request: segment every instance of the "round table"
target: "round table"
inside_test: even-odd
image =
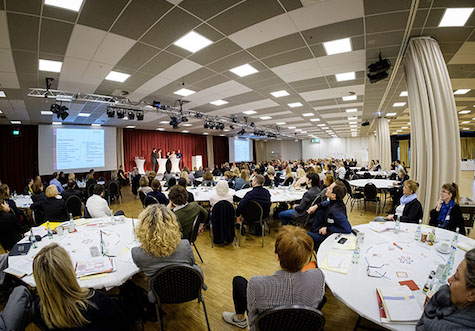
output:
[[[396,181],[391,180],[379,179],[355,179],[357,180],[352,180],[348,182],[351,186],[359,187],[362,188],[368,183],[372,183],[379,189],[388,189],[396,187],[396,186],[392,184]]]
[[[376,288],[398,286],[398,281],[413,280],[420,289],[413,292],[422,309],[425,298],[425,294],[421,291],[431,270],[436,270],[439,263],[446,263],[450,254],[441,254],[435,248],[442,242],[450,243],[455,233],[442,229],[436,228],[436,236],[440,240],[432,246],[413,239],[417,224],[401,223],[401,232],[397,235],[391,230],[379,233],[370,229],[371,225],[365,224],[354,227],[365,234],[364,244],[361,248],[359,264],[351,264],[348,273],[341,273],[321,268],[325,276],[325,282],[335,296],[362,317],[392,330],[414,330],[416,323],[403,325],[399,324],[381,322],[376,294]],[[317,257],[318,265],[322,266],[325,258],[330,251],[352,256],[353,250],[333,249],[336,234],[332,234],[322,243],[318,250]],[[385,266],[377,271],[385,277],[379,278],[367,276],[368,265],[376,266],[386,264]],[[451,274],[455,274],[458,264],[464,259],[465,251],[457,249],[455,257],[455,262]],[[470,241],[475,247],[475,240],[459,235],[459,243]],[[426,232],[432,229],[424,225],[422,231]],[[397,243],[403,250],[396,248],[392,243]],[[385,225],[394,226],[394,222],[386,222]]]
[[[136,157],[135,160],[136,166],[139,174],[145,174],[144,166],[145,162],[145,159]]]
[[[166,173],[166,164],[168,159],[164,158],[159,158],[158,160],[157,158],[158,164],[158,172],[159,174],[163,174]]]
[[[180,160],[182,159],[176,158],[172,158],[171,161],[171,168],[170,172],[173,173],[180,173],[180,167],[179,169]]]
[[[215,187],[199,186],[197,187],[187,187],[187,191],[193,194],[194,196],[194,201],[197,202],[208,202],[210,201],[210,197],[216,194],[216,190]],[[235,195],[235,191],[233,189],[229,189],[229,192],[231,195]],[[168,195],[169,191],[163,191],[163,192],[168,198]]]
[[[268,189],[271,195],[271,203],[289,202],[299,200],[301,200],[304,194],[308,190],[304,189],[295,189],[290,186],[288,187],[283,187]],[[239,198],[243,198],[246,193],[253,189],[249,188],[247,189],[242,189],[237,191],[235,195]]]
[[[355,173],[359,176],[364,176],[365,173],[368,173],[372,176],[370,177],[374,177],[378,175],[385,177],[388,175],[387,172],[383,171],[358,171]]]
[[[31,198],[31,195],[18,195],[14,197],[12,197],[12,199],[15,203],[18,209],[19,208],[29,209],[33,202]]]
[[[33,262],[33,257],[39,252],[41,248],[53,242],[57,243],[68,251],[74,265],[79,261],[91,258],[90,251],[90,247],[96,246],[100,249],[100,229],[104,232],[105,241],[108,248],[108,255],[113,257],[116,270],[110,273],[94,275],[77,279],[80,286],[98,289],[104,288],[107,290],[121,285],[126,282],[128,278],[139,272],[139,269],[132,260],[130,248],[140,245],[134,240],[132,219],[118,216],[116,216],[116,224],[112,225],[109,218],[103,219],[99,218],[93,219],[81,219],[75,220],[77,232],[69,233],[66,229],[62,236],[58,235],[54,235],[52,240],[45,236],[41,241],[37,242],[37,249],[31,247],[27,255],[21,256],[9,256],[8,259],[9,266],[17,266],[17,268],[27,270],[23,265],[27,264],[31,266]],[[30,286],[36,286],[33,275],[29,274],[21,279]],[[28,235],[18,243],[24,243],[29,242]],[[138,219],[134,219],[135,224]]]

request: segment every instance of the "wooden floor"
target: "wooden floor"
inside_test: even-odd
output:
[[[246,236],[241,239],[241,247],[231,245],[211,248],[211,243],[208,230],[198,238],[196,244],[204,261],[202,264],[195,252],[195,257],[198,264],[203,270],[208,290],[204,292],[204,298],[212,331],[213,330],[240,330],[224,322],[221,315],[223,311],[233,311],[232,288],[232,278],[237,275],[249,278],[254,275],[270,275],[280,268],[275,259],[273,245],[280,222],[276,221],[271,227],[271,234],[266,233],[264,248],[261,248],[261,242],[260,237]],[[178,305],[165,305],[164,309],[167,314],[165,321],[165,328],[169,330],[206,330],[206,326],[202,306],[196,301]],[[322,311],[326,320],[325,330],[352,330],[359,316],[333,296],[327,288],[326,294],[328,301]],[[110,207],[114,210],[122,209],[128,217],[137,217],[142,209],[141,202],[131,194],[129,187],[124,187],[122,204],[116,204]],[[371,221],[375,215],[375,208],[371,205],[366,213],[360,214],[360,210],[356,208],[351,213],[348,209],[351,225],[357,225]],[[462,175],[461,196],[472,197],[475,183],[473,171],[463,171]],[[159,330],[157,323],[147,323],[145,330]],[[378,327],[366,321],[363,325]],[[35,326],[30,326],[27,330],[36,330]]]

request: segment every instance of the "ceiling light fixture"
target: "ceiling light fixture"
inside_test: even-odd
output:
[[[313,118],[309,120],[312,122],[317,122],[321,120],[318,118]]]
[[[0,97],[6,97],[6,95],[4,91],[0,91]]]
[[[345,38],[341,39],[327,42],[324,42],[323,45],[327,54],[328,55],[332,55],[342,53],[351,52],[352,48],[350,38]]]
[[[61,72],[62,64],[63,63],[59,61],[55,61],[49,60],[39,59],[39,70],[42,71],[54,72],[58,73]]]
[[[355,95],[352,95],[348,96],[343,96],[342,99],[344,101],[348,101],[357,100],[357,96]]]
[[[252,115],[257,113],[257,112],[253,110],[249,110],[247,111],[243,111],[244,114],[248,115]]]
[[[277,122],[276,125],[284,125],[287,123],[285,122]]]
[[[392,117],[397,115],[397,113],[387,113],[386,116],[388,117]]]
[[[131,129],[135,128],[137,126],[129,125],[127,126],[126,127],[126,128]]]
[[[464,26],[471,15],[474,9],[475,8],[447,8],[439,24],[439,27],[451,27]]]
[[[296,103],[289,103],[288,106],[292,108],[295,108],[303,106],[303,104],[299,102],[294,102]]]
[[[406,102],[397,102],[393,104],[393,107],[404,107],[406,104]]]
[[[43,4],[48,5],[65,9],[77,12],[79,12],[80,9],[83,2],[83,0],[45,0]]]
[[[76,116],[83,117],[88,117],[92,114],[88,113],[80,113]]]
[[[346,112],[349,113],[357,112],[357,109],[355,108],[351,108],[353,109],[346,109]]]
[[[302,115],[305,117],[315,116],[314,115],[314,113],[303,113]]]
[[[458,113],[460,114],[467,114],[471,112],[470,110],[463,110]]]
[[[355,78],[355,72],[346,72],[348,73],[344,73],[336,74],[335,76],[337,81],[343,81],[354,80]]]
[[[54,113],[51,111],[41,111],[41,115],[51,115]]]
[[[348,117],[349,122],[350,121],[354,121],[357,120],[357,117]]]
[[[164,131],[166,129],[162,128],[157,128],[156,130],[160,131]]]
[[[96,123],[92,123],[91,126],[92,127],[101,127],[101,124]]]
[[[291,126],[287,128],[291,130],[297,128],[295,126]]]
[[[194,31],[191,31],[185,35],[173,43],[173,44],[186,50],[192,53],[194,53],[208,46],[213,43],[211,40]]]
[[[258,72],[259,71],[252,66],[248,64],[246,64],[239,66],[229,70],[240,77],[244,77]]]
[[[110,81],[123,82],[129,78],[130,76],[130,74],[122,73],[121,72],[111,71],[106,77],[105,79]]]
[[[209,103],[216,106],[219,106],[223,105],[228,104],[228,102],[224,100],[218,99],[220,100],[216,100]]]
[[[270,116],[263,116],[259,118],[262,120],[269,120],[273,118]]]
[[[62,122],[52,122],[52,125],[62,125]]]
[[[402,97],[407,97],[408,96],[408,92],[406,91],[402,91],[399,96]]]
[[[287,96],[290,94],[285,90],[281,90],[279,91],[271,92],[270,94],[275,97],[277,98],[285,96]]]
[[[18,120],[14,120],[10,121],[11,123],[12,124],[17,125],[22,124],[22,122]]]
[[[179,96],[183,96],[185,97],[190,95],[196,93],[195,91],[189,89],[183,88],[179,90],[174,92],[174,94],[181,95]]]
[[[462,95],[467,93],[471,91],[471,89],[457,89],[454,93],[454,95]]]

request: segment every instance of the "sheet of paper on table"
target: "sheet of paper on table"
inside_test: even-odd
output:
[[[338,252],[329,251],[325,257],[323,262],[320,266],[320,268],[345,274],[348,273],[349,267],[351,263],[352,254],[345,254]]]
[[[13,259],[13,258],[9,260],[9,267],[3,271],[6,273],[9,273],[16,276],[21,278],[25,275],[31,275],[33,272],[33,259],[30,257],[25,257],[18,257]]]
[[[98,256],[100,257],[89,258],[89,259],[77,262],[76,267],[76,275],[79,279],[79,277],[87,276],[96,274],[112,272],[113,270],[113,263],[111,258],[104,256]]]
[[[41,226],[41,225],[37,227],[32,227],[33,233],[35,236],[38,235],[42,237],[47,235],[47,229],[46,231],[45,226]],[[28,236],[32,233],[28,232],[24,234],[26,235],[24,236]]]
[[[393,222],[389,223],[385,222],[370,222],[368,225],[369,228],[374,231],[378,233],[384,232],[385,231],[394,230],[394,224]]]
[[[354,235],[350,234],[346,235],[342,235],[339,239],[334,241],[333,246],[334,249],[350,250],[354,250],[356,247],[356,238]],[[342,239],[340,238],[343,238],[347,239],[344,244],[337,243]]]

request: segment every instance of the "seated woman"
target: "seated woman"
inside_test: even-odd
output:
[[[318,164],[315,168],[316,173],[319,175],[321,183],[323,180],[324,182],[325,175],[322,170],[321,166],[319,165]]]
[[[309,173],[311,174],[307,174],[307,186],[311,188],[304,194],[299,204],[293,204],[292,209],[281,211],[279,214],[279,218],[283,225],[287,225],[291,221],[293,221],[300,224],[304,224],[307,219],[308,215],[307,210],[312,204],[316,199],[320,192],[320,180],[318,174],[314,173]]]
[[[186,189],[187,187],[186,179],[184,178],[180,178],[178,181],[177,185],[179,185]],[[191,192],[187,191],[188,195],[188,202],[194,202],[194,196]]]
[[[140,186],[137,191],[137,195],[140,196],[140,192],[142,192],[146,195],[150,192],[152,192],[152,188],[149,185],[149,181],[147,177],[145,176],[144,176],[140,178],[139,183]]]
[[[33,195],[31,197],[32,201],[35,202],[39,201],[40,200],[46,200],[46,197],[44,192],[44,186],[42,182],[37,180],[36,180],[33,185],[32,187],[33,191]]]
[[[66,208],[65,201],[59,193],[55,185],[49,185],[46,189],[45,196],[46,194],[46,200],[40,200],[32,204],[30,208],[34,210],[38,209],[44,211],[44,221],[65,221],[69,219],[69,217]]]
[[[5,200],[0,199],[0,243],[5,251],[10,251],[17,242],[23,237],[21,228],[19,222],[11,210],[9,205]]]
[[[299,188],[305,185],[307,180],[305,170],[302,168],[298,168],[296,172],[296,178],[292,186],[296,188]]]
[[[23,212],[18,209],[15,202],[11,199],[11,195],[10,190],[7,184],[1,184],[0,187],[0,199],[4,200],[9,205],[10,209],[16,217],[18,221],[20,221],[22,216],[23,218],[24,216]]]
[[[264,175],[265,180],[264,182],[264,186],[269,186],[276,185],[275,182],[275,169],[271,166],[270,165],[267,169],[267,172],[265,176]],[[277,185],[278,186],[279,182]]]
[[[189,180],[189,175],[187,171],[182,171],[181,173],[181,177],[179,178],[184,178],[186,180],[186,184],[187,186],[191,185],[190,178]]]
[[[231,202],[229,203],[233,203],[233,195],[229,193],[229,186],[227,182],[223,180],[219,180],[216,186],[215,193],[215,194],[210,197],[210,204],[212,208],[218,201],[225,200]]]
[[[203,186],[214,186],[215,184],[213,179],[213,175],[208,171],[207,171],[202,175],[203,180],[201,184]]]
[[[141,246],[132,248],[131,253],[133,261],[142,272],[150,279],[159,270],[170,265],[190,265],[203,275],[202,269],[196,265],[192,248],[189,241],[182,238],[180,226],[175,215],[171,210],[160,204],[153,204],[144,209],[138,216],[139,220],[135,230],[137,239],[141,244]],[[149,294],[151,300],[154,295]]]
[[[120,330],[127,329],[128,321],[124,319],[124,315],[117,302],[101,292],[79,286],[71,259],[67,251],[56,243],[51,243],[40,250],[33,262],[33,273],[39,298],[39,303],[36,308],[39,319],[38,323],[41,329],[45,330],[64,329],[87,330]]]
[[[373,219],[373,221],[381,222],[388,221],[394,221],[396,214],[401,222],[412,223],[418,223],[423,216],[423,209],[421,204],[417,198],[416,192],[419,186],[419,184],[413,180],[405,180],[403,187],[403,195],[400,199],[400,204],[396,207],[395,211],[395,215],[393,214],[388,215],[386,218],[379,216]]]
[[[167,205],[169,201],[167,197],[161,191],[161,185],[159,180],[157,179],[153,179],[152,182],[152,191],[147,194],[147,196],[151,196],[155,198],[161,204]]]
[[[275,253],[282,269],[269,276],[252,276],[249,281],[239,275],[233,278],[233,297],[235,312],[223,312],[223,318],[226,322],[242,328],[247,328],[248,323],[245,317],[246,310],[249,320],[250,329],[255,330],[255,321],[258,314],[272,308],[285,305],[303,305],[318,308],[323,298],[325,291],[324,275],[320,269],[312,269],[302,272],[302,268],[308,263],[313,251],[313,241],[302,228],[290,226],[285,226],[280,229],[275,242]]]
[[[244,168],[241,172],[240,177],[236,178],[234,182],[234,186],[233,189],[236,190],[240,190],[244,185],[249,183],[249,171],[245,169]]]
[[[439,289],[432,297],[425,306],[423,314],[416,326],[416,331],[431,330],[475,330],[475,248],[466,253],[465,258],[459,265],[456,272],[448,281],[449,285],[442,285]]]
[[[31,195],[33,194],[33,190],[32,187],[34,183],[33,179],[31,177],[29,180],[28,178],[27,184],[24,189],[23,194],[24,195]]]
[[[463,216],[459,204],[459,197],[458,186],[454,183],[447,183],[442,186],[441,193],[441,197],[435,209],[431,210],[430,215],[430,220],[429,225],[453,231],[459,228],[460,234],[464,235],[466,234]]]
[[[229,171],[225,171],[224,174],[224,180],[228,183],[228,187],[231,186],[231,188],[234,184],[233,181],[234,177],[233,172]]]

